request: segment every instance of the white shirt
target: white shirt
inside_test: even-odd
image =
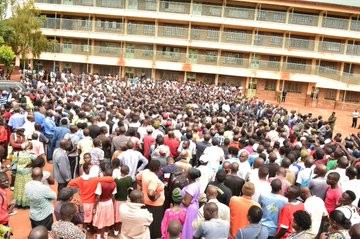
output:
[[[225,157],[224,155],[224,151],[220,147],[216,146],[210,146],[205,149],[203,154],[209,159],[208,166],[210,166],[216,173],[220,165],[220,162],[224,161]]]
[[[216,199],[211,199],[207,202],[212,202],[216,204],[218,207],[218,218],[228,222],[230,222],[230,208],[226,205],[220,202]],[[197,215],[197,219],[193,221],[193,228],[196,229],[205,221],[204,214],[204,204],[199,210]]]
[[[316,196],[311,196],[305,200],[304,205],[305,211],[307,211],[311,216],[312,225],[310,229],[308,231],[309,235],[313,236],[314,237],[316,236],[320,227],[321,222],[323,217],[328,215],[327,211],[325,207],[324,201],[320,198]]]
[[[200,184],[200,191],[201,193],[204,192],[208,184],[212,179],[214,175],[214,171],[207,165],[201,165],[196,168],[201,172],[201,175],[198,180]]]
[[[252,197],[253,200],[260,203],[259,200],[260,195],[262,194],[266,194],[271,193],[272,189],[269,182],[268,181],[258,180],[256,181],[253,182],[253,183],[255,187],[255,193]]]
[[[353,117],[354,118],[358,118],[359,116],[359,112],[355,112],[355,111],[352,113]]]
[[[301,184],[306,182],[309,183],[310,181],[310,180],[314,175],[312,168],[305,168],[299,171],[297,176],[296,183]]]
[[[342,183],[341,188],[343,192],[349,190],[355,193],[356,197],[352,204],[355,206],[357,206],[359,201],[360,195],[360,180],[358,179],[351,179],[353,180],[349,180]]]
[[[248,161],[244,161],[246,162],[239,162],[239,169],[237,173],[238,176],[245,180],[247,180],[249,173],[250,175],[251,169],[250,165]]]

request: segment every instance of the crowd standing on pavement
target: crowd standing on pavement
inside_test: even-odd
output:
[[[0,91],[0,155],[3,163],[0,175],[0,237],[9,239],[12,233],[9,218],[15,207],[28,209],[32,230],[27,238],[83,238],[91,234],[97,239],[112,236],[122,238],[145,238],[268,239],[311,239],[360,239],[359,197],[360,193],[360,133],[345,136],[335,132],[336,116],[335,111],[326,121],[320,116],[293,111],[252,98],[246,98],[239,87],[221,86],[142,79],[138,81],[127,82],[109,76],[63,73],[49,76],[25,70],[22,82],[28,90],[24,92],[14,89]],[[9,203],[7,195],[9,189],[14,190],[14,200]],[[44,170],[45,164],[52,164],[52,173]],[[57,193],[49,187],[56,183]]]

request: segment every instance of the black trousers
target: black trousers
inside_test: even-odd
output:
[[[76,178],[79,173],[79,157],[77,156],[68,156],[69,161],[70,165],[71,173],[72,178]]]
[[[149,212],[153,214],[153,221],[150,225],[149,227],[150,229],[150,233],[151,239],[161,238],[161,222],[164,215],[164,210],[163,206],[154,206],[146,205],[146,207],[149,211]]]
[[[353,118],[352,123],[352,127],[355,128],[357,127],[357,122],[358,118]]]
[[[34,228],[41,225],[46,227],[48,231],[51,231],[51,229],[53,222],[53,214],[50,214],[49,216],[44,219],[40,221],[37,221],[30,219],[31,223],[31,227]]]

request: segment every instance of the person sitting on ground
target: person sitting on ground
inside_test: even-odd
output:
[[[55,236],[55,238],[62,238],[81,239],[86,239],[86,234],[78,227],[74,224],[72,222],[73,218],[77,212],[77,207],[74,203],[68,202],[66,202],[62,204],[60,211],[60,216],[59,220],[52,225],[52,229],[51,231]]]

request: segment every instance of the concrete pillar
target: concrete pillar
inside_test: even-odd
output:
[[[216,74],[215,77],[215,83],[214,81],[215,85],[218,85],[219,78],[219,74]]]

